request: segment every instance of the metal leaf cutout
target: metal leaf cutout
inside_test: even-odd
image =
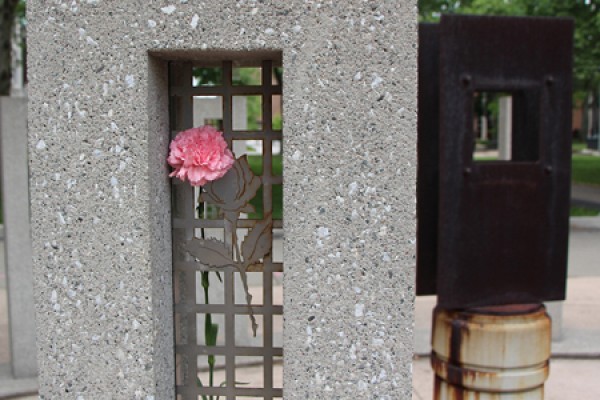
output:
[[[254,175],[248,163],[246,154],[236,160],[232,168],[221,179],[211,182],[204,186],[204,193],[202,193],[201,200],[218,206],[225,212],[251,212],[255,210],[249,203],[255,196],[262,183],[261,178]]]
[[[246,154],[237,159],[231,169],[220,179],[210,182],[203,187],[198,202],[207,202],[217,206],[223,211],[225,242],[212,239],[192,239],[184,246],[185,250],[204,264],[214,268],[232,267],[239,271],[245,293],[253,332],[256,338],[257,325],[251,305],[252,297],[249,291],[247,277],[248,266],[259,263],[261,259],[270,253],[272,248],[272,216],[270,212],[265,214],[263,219],[255,224],[240,247],[237,235],[237,222],[242,212],[254,212],[254,207],[249,203],[255,196],[262,184],[262,177],[255,176],[249,165]]]
[[[221,268],[229,266],[233,266],[236,264],[233,259],[231,251],[227,248],[223,242],[213,239],[204,239],[194,238],[183,245],[184,250],[197,259],[203,264],[213,267]]]
[[[265,214],[264,219],[260,221],[256,224],[243,242],[241,250],[243,258],[243,263],[246,268],[251,265],[259,263],[261,259],[271,252],[272,246],[272,222],[271,213]]]

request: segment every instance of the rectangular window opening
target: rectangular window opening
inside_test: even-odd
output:
[[[206,125],[211,126],[220,131],[223,131],[223,96],[213,95],[215,96],[193,96],[193,123],[194,127]]]
[[[272,129],[277,131],[281,130],[283,125],[282,114],[282,95],[273,95],[272,98]]]
[[[258,131],[262,130],[263,124],[262,106],[263,100],[263,95],[234,95],[232,100],[233,116],[233,121],[232,123],[234,131]]]
[[[260,86],[262,82],[262,69],[259,67],[233,67],[233,75],[232,82],[234,86]]]
[[[504,162],[527,161],[537,161],[539,157],[539,133],[538,129],[539,123],[539,116],[535,114],[536,100],[535,93],[524,91],[490,91],[480,90],[473,93],[472,112],[473,118],[472,122],[474,143],[473,148],[473,160],[477,162],[498,161]]]
[[[275,60],[248,60],[245,52],[242,60],[210,60],[199,66],[192,62],[173,61],[169,65],[170,108],[172,139],[182,130],[210,126],[220,131],[235,159],[232,169],[220,178],[196,188],[173,177],[172,189],[174,302],[175,363],[176,399],[183,400],[212,398],[231,399],[282,399],[283,337],[283,255],[282,76],[280,53]]]
[[[223,82],[222,68],[218,67],[192,67],[192,87],[213,86],[221,86]]]

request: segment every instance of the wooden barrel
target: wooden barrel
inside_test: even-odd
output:
[[[450,311],[436,308],[434,312],[432,336],[432,366],[435,373],[434,400],[543,400],[543,386],[549,372],[549,360],[551,352],[551,321],[542,304],[529,304],[479,308],[462,311]]]

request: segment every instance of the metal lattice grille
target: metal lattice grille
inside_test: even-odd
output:
[[[266,399],[282,398],[282,332],[283,322],[282,275],[282,241],[281,104],[281,64],[272,61],[238,64],[231,60],[209,63],[171,62],[169,75],[172,138],[182,130],[203,125],[211,125],[222,131],[237,160],[235,165],[237,176],[245,183],[222,189],[210,184],[200,189],[173,179],[173,245],[176,366],[176,397],[181,400],[198,399],[206,400],[243,398]],[[232,205],[235,200],[255,193],[251,200]],[[217,267],[227,257],[231,257],[233,265]],[[256,337],[252,331],[251,314],[257,321]],[[246,293],[252,294],[251,306],[247,302]],[[226,183],[234,179],[227,174],[224,178]],[[220,195],[217,190],[224,190],[226,195]],[[227,198],[229,202],[221,203],[221,198]]]

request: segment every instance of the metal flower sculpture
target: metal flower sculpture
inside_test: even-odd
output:
[[[170,153],[167,160],[170,165],[174,169],[170,176],[175,176],[184,182],[187,178],[192,186],[203,186],[208,182],[216,180],[224,176],[232,166],[235,160],[231,151],[227,148],[227,144],[221,132],[210,126],[203,126],[186,130],[179,133],[170,144]]]
[[[246,156],[242,156],[236,160],[231,169],[220,179],[206,184],[203,189],[198,201],[217,205],[224,212],[225,242],[214,239],[194,238],[184,244],[184,250],[203,264],[209,266],[212,271],[228,267],[233,267],[239,272],[244,288],[254,335],[255,337],[257,326],[251,306],[252,297],[249,292],[246,274],[250,266],[261,262],[263,258],[271,252],[272,242],[272,218],[271,213],[266,213],[263,219],[256,222],[240,245],[237,234],[237,222],[241,213],[253,212],[254,208],[249,202],[254,198],[262,183],[260,177],[255,176],[249,166]]]
[[[272,242],[272,213],[266,213],[263,219],[256,222],[240,245],[237,235],[237,222],[241,213],[254,212],[254,208],[250,203],[261,186],[261,178],[254,175],[245,155],[236,160],[228,147],[222,133],[209,126],[203,126],[180,132],[170,144],[170,153],[167,161],[174,169],[171,175],[183,180],[189,180],[191,185],[202,187],[198,200],[201,205],[205,202],[218,206],[224,215],[225,240],[221,241],[214,239],[194,238],[183,244],[183,250],[191,255],[199,262],[215,270],[232,267],[239,271],[245,291],[254,337],[257,326],[251,306],[252,297],[249,292],[246,273],[251,265],[260,263],[263,258],[271,252]],[[207,337],[215,340],[218,327],[211,322],[207,314]],[[203,288],[208,291],[208,271],[203,276]]]

